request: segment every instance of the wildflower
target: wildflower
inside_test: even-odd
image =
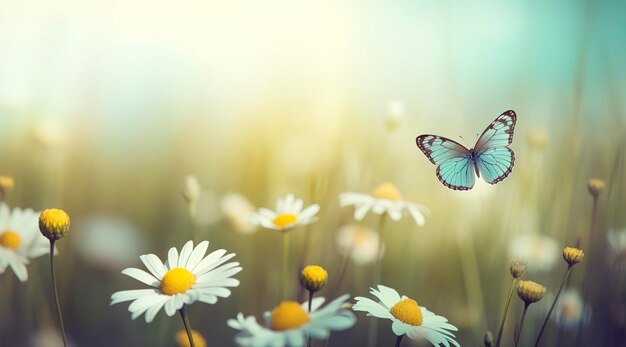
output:
[[[544,296],[546,291],[545,287],[535,282],[531,281],[524,281],[522,280],[518,282],[517,289],[517,294],[525,303],[530,304],[540,301]]]
[[[372,316],[384,319],[388,319],[392,321],[392,330],[399,340],[405,335],[412,339],[416,339],[421,336],[435,346],[442,344],[447,346],[450,344],[459,347],[459,344],[455,341],[454,336],[450,331],[458,331],[456,327],[448,323],[446,318],[435,314],[424,307],[420,307],[416,301],[405,296],[400,296],[397,291],[391,288],[380,285],[378,285],[378,290],[373,288],[369,291],[380,301],[376,302],[366,297],[355,297],[356,302],[352,310],[366,312],[368,316]]]
[[[521,319],[513,339],[516,347],[519,342],[520,338],[522,334],[525,318],[530,304],[540,301],[544,296],[546,291],[545,287],[539,284],[532,281],[526,281],[520,280],[517,284],[517,293],[519,297],[523,300],[525,304]]]
[[[583,324],[588,323],[591,315],[591,308],[583,302],[580,294],[574,289],[565,289],[556,304],[554,319],[556,324],[564,328],[575,328],[582,322]]]
[[[259,209],[257,213],[252,215],[251,219],[253,223],[269,229],[273,229],[281,231],[287,231],[298,226],[314,223],[317,219],[316,215],[319,210],[319,205],[315,204],[309,206],[303,209],[303,203],[302,199],[296,199],[293,194],[287,194],[285,197],[277,200],[275,211],[264,208]]]
[[[345,330],[350,328],[357,322],[353,313],[343,308],[344,304],[349,297],[346,293],[322,308],[321,307],[325,300],[322,296],[314,299],[309,313],[306,308],[307,303],[300,304],[291,301],[281,302],[273,311],[264,313],[264,324],[260,325],[253,316],[245,317],[242,313],[238,314],[236,319],[229,319],[227,323],[231,328],[241,331],[235,337],[235,342],[240,346],[269,347],[282,346],[299,347],[304,345],[307,336],[320,340],[325,339],[330,331]]]
[[[14,188],[14,181],[12,177],[8,176],[0,176],[0,201],[2,201],[7,192]]]
[[[186,176],[184,182],[182,193],[184,200],[189,204],[195,204],[198,200],[200,196],[202,190],[200,184],[198,180],[195,176]]]
[[[378,233],[371,229],[358,224],[351,224],[340,228],[337,234],[337,240],[340,252],[345,256],[350,258],[356,263],[360,265],[364,265],[372,262],[376,260],[376,256],[380,245],[380,238]]]
[[[607,238],[609,249],[609,255],[608,259],[611,266],[615,266],[622,271],[626,266],[626,229],[621,230],[610,230],[607,234]]]
[[[131,319],[135,319],[145,313],[145,320],[148,324],[163,307],[167,316],[172,316],[186,304],[188,305],[198,301],[210,304],[215,304],[219,297],[226,298],[230,296],[231,292],[227,287],[237,287],[240,283],[233,276],[242,270],[238,262],[224,263],[234,257],[235,253],[226,255],[226,250],[221,249],[213,252],[205,257],[209,242],[204,241],[194,248],[192,241],[188,241],[183,247],[179,254],[175,246],[169,250],[167,262],[163,263],[158,256],[151,254],[139,256],[149,272],[134,268],[123,269],[122,273],[152,287],[148,289],[140,289],[120,291],[115,293],[111,296],[111,305],[132,300],[128,310],[132,313]]]
[[[404,211],[408,211],[418,225],[421,226],[425,224],[425,215],[430,212],[425,206],[403,200],[399,191],[395,185],[387,182],[378,186],[371,195],[367,194],[353,193],[342,193],[340,196],[340,206],[355,206],[354,216],[355,220],[362,220],[369,211],[379,215],[386,214],[393,220],[397,221],[401,219]]]
[[[389,102],[387,109],[386,122],[387,128],[389,131],[393,131],[397,129],[402,121],[404,117],[405,111],[405,105],[402,101],[398,100],[393,100]]]
[[[70,226],[70,220],[69,216],[65,211],[58,209],[47,209],[42,212],[39,217],[39,227],[41,234],[50,240],[58,240],[64,237],[68,231]]]
[[[40,214],[30,209],[25,209],[15,208],[11,210],[6,203],[0,203],[0,273],[4,273],[7,267],[11,268],[18,279],[22,282],[28,281],[28,274],[26,266],[30,260],[49,253],[49,241],[38,232],[37,222]]]
[[[54,259],[53,255],[56,241],[64,237],[68,232],[70,225],[70,217],[64,210],[54,209],[47,209],[41,212],[38,223],[41,234],[47,238],[48,238],[50,247],[49,250],[51,275],[53,294],[55,302],[60,328],[61,335],[65,346],[67,346],[67,340],[60,306],[58,296],[54,266]]]
[[[549,237],[535,233],[525,233],[515,237],[510,244],[509,251],[509,255],[514,258],[520,258],[526,260],[528,265],[528,268],[535,271],[549,271],[555,266],[558,260],[559,246],[555,240]]]
[[[183,329],[177,332],[175,336],[175,341],[179,347],[191,347],[186,330]],[[191,332],[195,347],[207,347],[206,340],[199,332],[195,330],[191,330]]]
[[[74,241],[75,249],[82,258],[91,265],[99,268],[112,269],[117,269],[126,267],[134,263],[136,256],[145,250],[146,242],[144,235],[137,227],[128,220],[113,216],[105,215],[93,215],[85,218],[74,227],[76,231]]]
[[[565,247],[562,252],[563,258],[569,265],[569,266],[573,266],[581,261],[584,255],[583,251],[577,248],[569,247]]]
[[[319,266],[315,265],[309,265],[304,268],[301,272],[300,277],[300,282],[304,288],[313,293],[319,291],[326,283],[328,279],[328,275],[327,271],[323,268]]]
[[[234,230],[243,234],[250,234],[256,232],[258,226],[250,221],[250,217],[254,212],[255,208],[245,197],[237,193],[226,193],[221,199],[221,207],[223,214]]]
[[[527,267],[526,261],[525,261],[521,259],[514,259],[511,263],[509,268],[511,274],[514,278],[518,278],[522,276],[525,272]]]
[[[597,199],[604,189],[605,187],[605,183],[603,180],[599,179],[590,179],[587,184],[589,193],[593,196],[594,199]]]

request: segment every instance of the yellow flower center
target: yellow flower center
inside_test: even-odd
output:
[[[414,326],[420,326],[423,322],[423,317],[420,309],[416,301],[408,298],[398,302],[392,307],[390,311],[393,316],[402,322]]]
[[[297,302],[291,301],[286,301],[279,304],[272,312],[270,325],[272,330],[280,331],[298,328],[309,322],[309,315]]]
[[[378,186],[374,191],[372,195],[376,198],[381,199],[385,199],[389,200],[394,201],[398,200],[400,198],[400,194],[396,186],[391,183],[387,182]]]
[[[21,239],[19,235],[15,232],[11,230],[6,230],[1,234],[0,235],[0,245],[10,249],[14,250],[18,248],[21,242]]]
[[[183,293],[192,288],[192,287],[196,282],[196,277],[191,272],[184,268],[175,268],[170,270],[166,273],[161,281],[160,289],[164,294],[168,295],[172,295],[176,294]]]
[[[273,221],[273,224],[277,226],[282,229],[298,221],[298,217],[296,215],[289,213],[284,213],[276,216]]]

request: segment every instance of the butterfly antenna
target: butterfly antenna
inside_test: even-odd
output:
[[[462,136],[459,136],[462,141],[465,145],[466,147],[467,145],[467,144]]]

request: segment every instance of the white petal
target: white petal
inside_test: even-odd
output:
[[[153,287],[159,287],[160,281],[150,274],[142,270],[135,268],[125,268],[121,273],[133,278],[143,283]]]
[[[155,303],[146,311],[145,318],[146,323],[148,323],[152,322],[157,313],[158,313],[167,301],[170,298],[166,295],[159,295],[157,300],[155,300]]]
[[[193,270],[202,259],[204,256],[209,245],[209,241],[203,241],[197,246],[196,247],[190,257],[185,267],[188,270]]]
[[[177,248],[173,247],[169,249],[168,255],[167,266],[168,270],[170,270],[179,267],[178,264],[179,256],[178,258],[178,253]]]
[[[185,244],[181,250],[178,261],[178,267],[182,268],[186,268],[187,263],[192,253],[194,248],[193,245],[193,241],[189,240],[189,241],[185,243]]]
[[[162,279],[165,274],[166,269],[159,257],[153,254],[144,255],[140,256],[140,259],[153,276],[158,279]]]
[[[397,291],[391,288],[382,285],[378,285],[378,291],[372,288],[371,292],[374,296],[378,297],[381,302],[390,310],[395,304],[401,300],[401,298]]]
[[[154,289],[134,289],[136,290],[131,290],[119,291],[111,295],[111,300],[112,300],[110,305],[112,305],[123,302],[128,301],[135,300],[142,297],[157,294],[160,292]]]

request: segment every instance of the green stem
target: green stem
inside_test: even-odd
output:
[[[289,252],[289,239],[290,231],[283,231],[283,239],[282,262],[282,268],[279,285],[280,285],[279,292],[279,297],[280,301],[285,300],[285,295],[286,291],[285,289],[288,270],[288,265],[287,267],[288,262]]]
[[[379,238],[379,246],[376,254],[376,258],[374,267],[373,280],[372,284],[376,285],[380,284],[381,276],[381,271],[382,263],[381,257],[383,246],[383,231],[385,224],[387,214],[384,213],[380,216],[378,228]],[[370,319],[369,331],[368,346],[372,347],[376,345],[378,326],[378,319]]]
[[[566,282],[571,272],[573,266],[569,265],[567,270],[563,278],[555,298],[551,306],[545,319],[542,324],[540,331],[535,342],[534,346],[537,347],[541,338],[548,321],[555,306],[557,302],[564,285]]]
[[[179,311],[181,317],[183,321],[191,347],[195,347],[191,328],[188,317],[185,311],[185,307],[183,306]]]
[[[397,336],[396,342],[395,343],[395,347],[400,347],[402,340],[404,336],[404,333],[403,335]]]
[[[516,332],[514,338],[514,346],[517,347],[521,336],[524,322],[527,311],[530,304],[529,303],[525,303],[525,305],[522,316],[520,321],[519,328]]]
[[[517,278],[514,278],[508,296],[502,320],[499,329],[496,343],[496,347],[499,347],[500,345],[504,327],[508,311],[512,297],[513,293],[515,289],[515,285],[517,281]]]
[[[53,262],[54,256],[54,250],[55,240],[51,238],[50,243],[50,266],[52,281],[54,298],[55,298],[56,309],[59,321],[62,338],[64,346],[67,347],[67,340],[65,332],[64,324],[61,312],[58,295],[55,274]]]

